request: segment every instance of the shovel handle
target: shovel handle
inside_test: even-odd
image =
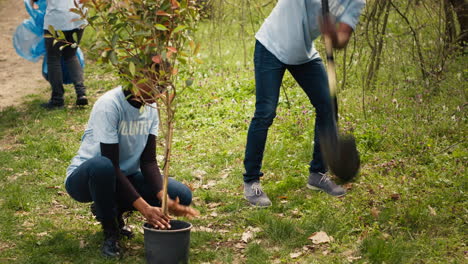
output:
[[[332,108],[334,112],[335,121],[338,122],[338,108],[336,92],[336,69],[334,60],[332,40],[328,34],[323,35],[325,44],[327,63],[326,68],[329,86],[329,89],[331,98]],[[322,0],[322,18],[325,19],[329,16],[329,9],[328,0]]]

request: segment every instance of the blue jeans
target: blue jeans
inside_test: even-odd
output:
[[[113,165],[110,159],[102,156],[99,156],[88,160],[79,166],[66,180],[65,187],[70,196],[78,202],[94,202],[96,207],[96,218],[101,221],[112,220],[123,212],[135,210],[132,205],[127,202],[120,199],[117,190],[117,179]],[[128,176],[131,183],[144,200],[153,206],[160,206],[161,202],[157,199],[156,194],[149,186],[141,172],[139,172]],[[192,194],[190,189],[183,184],[169,177],[168,188],[168,193],[172,200],[179,196],[181,205],[190,205],[192,200]]]
[[[249,127],[244,162],[245,171],[244,176],[244,182],[247,182],[259,179],[263,174],[261,170],[263,157],[268,131],[276,115],[276,110],[280,92],[280,88],[285,71],[287,69],[305,92],[314,108],[316,113],[313,158],[310,164],[309,172],[327,172],[327,167],[322,157],[320,147],[320,141],[321,135],[328,134],[336,135],[336,126],[333,114],[331,100],[329,92],[327,75],[321,59],[317,59],[301,65],[288,65],[281,62],[258,41],[256,43],[254,57],[256,89],[256,97],[255,112]]]

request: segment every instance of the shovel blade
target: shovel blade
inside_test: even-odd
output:
[[[351,135],[341,135],[335,140],[322,140],[322,151],[324,159],[332,173],[342,180],[346,182],[351,180],[357,176],[359,171],[360,165],[360,159],[356,144],[355,138]]]

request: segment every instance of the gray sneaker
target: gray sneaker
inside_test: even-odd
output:
[[[331,181],[329,177],[324,173],[310,173],[308,180],[307,186],[309,189],[316,190],[320,190],[325,192],[333,196],[340,197],[346,194],[346,191],[340,186]]]
[[[265,207],[271,206],[271,202],[267,195],[263,192],[261,185],[258,179],[257,181],[252,181],[248,183],[244,183],[244,194],[245,198],[249,201],[249,203],[256,206]]]

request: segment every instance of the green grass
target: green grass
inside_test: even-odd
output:
[[[281,94],[277,117],[270,130],[263,168],[265,175],[262,182],[273,203],[272,207],[263,210],[249,207],[242,197],[242,162],[247,129],[254,109],[253,41],[246,41],[247,60],[244,68],[242,51],[236,41],[238,28],[233,25],[234,31],[222,27],[216,28],[227,37],[219,44],[216,39],[203,50],[201,56],[206,63],[197,66],[194,85],[180,96],[174,143],[172,175],[194,188],[194,206],[202,212],[201,218],[190,220],[196,228],[191,237],[191,263],[349,263],[349,259],[357,263],[465,263],[467,249],[467,201],[466,82],[468,76],[466,56],[449,57],[444,77],[428,84],[418,78],[418,71],[412,68],[410,73],[396,70],[398,65],[387,61],[383,65],[377,87],[363,95],[358,76],[350,76],[348,88],[339,92],[341,129],[354,132],[362,160],[361,176],[348,186],[348,194],[340,199],[308,190],[305,186],[308,163],[311,157],[314,119],[313,109],[290,75],[286,75],[284,83],[288,98]],[[65,170],[78,148],[91,108],[75,109],[72,87],[66,87],[67,106],[64,110],[45,111],[38,105],[47,99],[48,92],[28,98],[23,105],[3,109],[0,116],[0,263],[144,263],[143,235],[139,232],[143,220],[136,214],[129,218],[138,236],[123,243],[125,254],[121,261],[107,260],[100,256],[101,233],[86,204],[75,202],[66,193],[63,186]],[[119,84],[109,68],[87,61],[86,80],[92,103],[104,92]],[[329,244],[313,245],[307,237],[321,230],[334,238]],[[250,227],[261,228],[248,243],[241,242],[242,234]],[[210,24],[201,26],[200,38],[210,36]],[[220,44],[225,53],[219,54],[209,46]],[[411,65],[411,58],[402,58],[402,65]],[[290,253],[303,252],[299,257],[292,259]],[[412,83],[404,77],[412,74]],[[84,39],[92,39],[91,32]],[[162,155],[159,145],[157,154]]]

